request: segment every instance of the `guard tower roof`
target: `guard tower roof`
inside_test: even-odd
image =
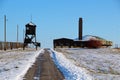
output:
[[[36,25],[32,22],[30,22],[27,24],[25,25],[36,26]]]

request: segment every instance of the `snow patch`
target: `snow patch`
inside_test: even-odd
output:
[[[53,50],[51,52],[51,56],[53,59],[53,60],[57,66],[60,71],[62,72],[65,77],[66,80],[93,80],[91,76],[87,74],[87,71],[83,69],[82,68],[77,66],[72,63],[61,53],[57,52]]]
[[[94,79],[95,80],[119,80],[120,78],[120,50],[108,48],[94,49],[88,49],[76,48],[73,48],[69,49],[62,49],[58,50],[61,51],[66,57],[67,58],[70,60],[71,59],[77,62],[79,66],[85,68],[88,72],[89,70],[89,75],[91,75]]]
[[[0,54],[0,80],[23,80],[23,78],[27,71],[33,64],[35,62],[36,58],[43,50],[44,49],[42,49],[37,51],[33,50],[27,51],[28,50],[24,51],[21,50],[17,51],[18,50],[12,51],[7,51],[9,52],[5,51],[7,52],[1,51]]]

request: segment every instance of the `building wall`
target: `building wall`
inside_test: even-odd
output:
[[[71,39],[61,38],[62,39],[57,39],[53,41],[54,43],[53,42],[54,48],[86,48],[84,47],[89,48],[94,48],[107,47],[112,46],[112,42],[110,41],[102,40],[98,40],[94,41],[96,40],[92,41],[75,41]]]

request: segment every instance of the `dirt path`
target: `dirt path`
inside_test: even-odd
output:
[[[56,67],[50,56],[50,54],[47,50],[46,48],[45,51],[43,54],[40,54],[33,66],[30,68],[24,78],[24,80],[64,80],[64,77],[61,73]]]

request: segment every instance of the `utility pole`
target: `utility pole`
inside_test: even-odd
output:
[[[23,28],[23,51],[24,49],[24,44],[25,46],[24,41],[25,30]]]
[[[4,49],[6,52],[6,15],[4,15]]]
[[[17,24],[17,49],[19,45],[18,44],[19,32],[19,26]]]
[[[17,24],[17,41],[18,43],[19,33],[19,26]]]
[[[24,34],[25,36],[24,28],[23,30],[23,44],[24,42]]]

